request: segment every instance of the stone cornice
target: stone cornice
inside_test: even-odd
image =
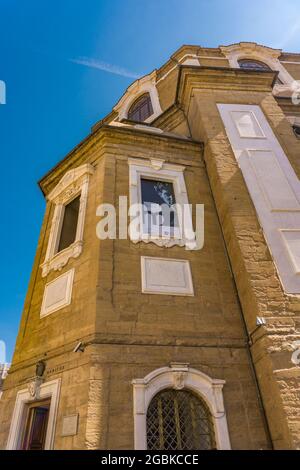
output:
[[[185,66],[180,66],[180,73],[178,79],[176,102],[185,107],[189,104],[189,97],[193,89],[198,89],[229,90],[238,90],[248,92],[271,92],[278,73],[271,71],[265,71],[249,70],[238,68],[205,67]]]
[[[175,336],[171,336],[167,337],[163,336],[141,335],[134,336],[130,334],[96,333],[79,337],[85,348],[85,353],[91,353],[100,346],[113,345],[117,345],[129,347],[152,346],[176,347],[177,346],[190,348],[193,347],[235,349],[243,349],[247,347],[243,337],[234,337],[226,336],[217,338],[214,336],[204,334],[197,338],[186,338],[178,340]],[[79,359],[73,355],[75,346],[78,339],[74,338],[74,340],[60,346],[52,348],[47,351],[47,356],[42,358],[48,362],[61,356],[65,356],[64,362],[68,362],[73,360],[77,361]],[[17,372],[30,367],[34,368],[37,361],[41,359],[41,352],[37,351],[34,355],[21,360],[14,360],[9,372],[10,375]],[[85,361],[84,356],[81,360]]]
[[[261,54],[266,55],[273,58],[277,58],[281,55],[282,51],[281,49],[276,49],[272,48],[252,42],[241,42],[230,45],[226,46],[220,46],[220,50],[226,55],[233,53],[242,51],[246,54],[251,53],[249,54],[257,53]]]
[[[95,132],[89,135],[60,161],[57,165],[50,170],[38,183],[44,195],[48,194],[58,182],[65,172],[75,167],[84,163],[92,163],[95,158],[95,154],[103,146],[107,143],[107,139],[111,139],[116,143],[126,139],[126,144],[130,144],[131,140],[136,145],[142,145],[146,137],[148,145],[156,145],[158,141],[165,142],[169,141],[172,145],[182,149],[188,145],[198,148],[201,143],[179,135],[178,136],[158,130],[159,133],[149,131],[145,125],[145,129],[141,126],[123,126],[103,125]]]

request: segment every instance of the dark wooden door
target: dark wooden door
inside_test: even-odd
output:
[[[23,450],[43,450],[45,446],[45,441],[47,429],[48,419],[49,414],[50,402],[46,401],[30,405],[28,408],[28,412],[25,426],[25,430],[22,447]]]

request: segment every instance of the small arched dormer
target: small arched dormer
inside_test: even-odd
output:
[[[152,114],[153,116],[153,108],[150,95],[148,91],[137,98],[129,108],[127,118],[134,121],[143,122],[147,120]]]
[[[282,49],[275,49],[249,42],[242,42],[226,46],[220,46],[221,51],[228,60],[230,66],[234,68],[242,67],[262,70],[262,66],[266,70],[278,71],[279,73],[274,92],[276,93],[282,91],[286,88],[287,90],[293,84],[294,80],[281,62],[280,57],[282,53]]]
[[[152,73],[141,78],[132,83],[121,98],[114,108],[114,111],[118,113],[117,121],[121,121],[127,119],[140,122],[150,123],[162,113],[159,98],[158,91],[156,87],[156,71],[153,71]]]

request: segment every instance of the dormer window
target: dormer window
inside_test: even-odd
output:
[[[128,119],[135,121],[142,122],[143,122],[149,117],[153,114],[153,109],[151,101],[150,94],[146,93],[141,96],[133,103],[128,112]]]
[[[238,61],[239,67],[244,69],[251,70],[271,71],[273,70],[266,64],[257,60],[247,59],[242,59]],[[277,84],[282,84],[282,82],[277,76],[276,83]]]

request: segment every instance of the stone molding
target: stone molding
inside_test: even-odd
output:
[[[20,445],[20,441],[22,432],[22,428],[24,416],[24,412],[26,411],[26,405],[35,401],[35,394],[33,397],[28,388],[20,390],[17,394],[15,405],[12,418],[8,440],[6,449],[9,450],[18,449]],[[49,450],[53,449],[54,437],[57,412],[60,390],[61,379],[57,379],[52,381],[43,383],[39,387],[38,400],[42,399],[51,398],[45,444],[45,450]]]
[[[54,212],[45,259],[41,265],[43,278],[52,270],[61,270],[68,262],[70,258],[76,258],[80,256],[83,248],[83,238],[84,224],[87,202],[89,179],[95,169],[89,164],[84,164],[74,169],[67,171],[55,188],[51,191],[47,197],[49,201],[55,204]],[[78,220],[75,241],[70,246],[59,252],[56,252],[66,204],[79,195],[80,193],[80,202]]]
[[[74,275],[75,270],[74,268],[70,270],[57,277],[48,283],[46,284],[43,297],[40,316],[41,318],[46,316],[71,304]]]
[[[132,381],[133,386],[134,416],[134,429],[135,449],[139,450],[143,450],[147,449],[146,430],[146,420],[148,407],[153,397],[162,390],[169,388],[177,390],[185,389],[193,391],[198,396],[205,401],[212,415],[214,426],[217,449],[230,450],[230,443],[222,391],[225,381],[218,379],[213,379],[200,371],[189,367],[189,364],[183,363],[171,363],[169,367],[162,367],[151,372],[142,379],[136,379]]]
[[[180,295],[189,296],[193,296],[194,294],[193,284],[190,265],[189,261],[184,259],[164,258],[157,257],[141,256],[142,289],[142,293],[151,294]]]
[[[274,91],[276,93],[284,91],[291,86],[294,81],[293,77],[292,77],[281,63],[279,57],[281,54],[281,49],[275,49],[250,42],[242,42],[227,46],[220,46],[221,50],[228,60],[231,66],[235,68],[239,67],[238,61],[242,59],[248,59],[257,60],[265,63],[273,70],[279,72],[278,78],[284,83],[280,84],[275,84]]]
[[[128,158],[129,170],[129,180],[130,206],[141,203],[141,198],[140,183],[141,177],[148,177],[161,180],[172,181],[174,190],[176,203],[182,207],[188,203],[188,197],[184,177],[184,173],[185,167],[181,165],[169,164],[160,159],[153,159],[147,160],[135,158]],[[130,225],[130,238],[133,243],[137,243],[141,241],[147,243],[151,242],[161,247],[170,247],[176,245],[185,246],[187,242],[184,237],[181,221],[179,221],[179,227],[173,238],[152,235],[148,233],[143,233],[143,222],[141,213],[140,228],[140,232],[138,237],[135,236]],[[188,232],[193,230],[192,217],[190,211],[186,211],[185,224],[185,228]]]
[[[160,105],[159,96],[156,87],[156,71],[155,71],[137,80],[130,86],[122,97],[113,109],[115,111],[118,113],[118,120],[120,121],[127,118],[129,109],[134,102],[138,98],[145,93],[149,93],[153,109],[153,114],[147,118],[144,122],[148,123],[151,122],[161,114],[162,110]]]

